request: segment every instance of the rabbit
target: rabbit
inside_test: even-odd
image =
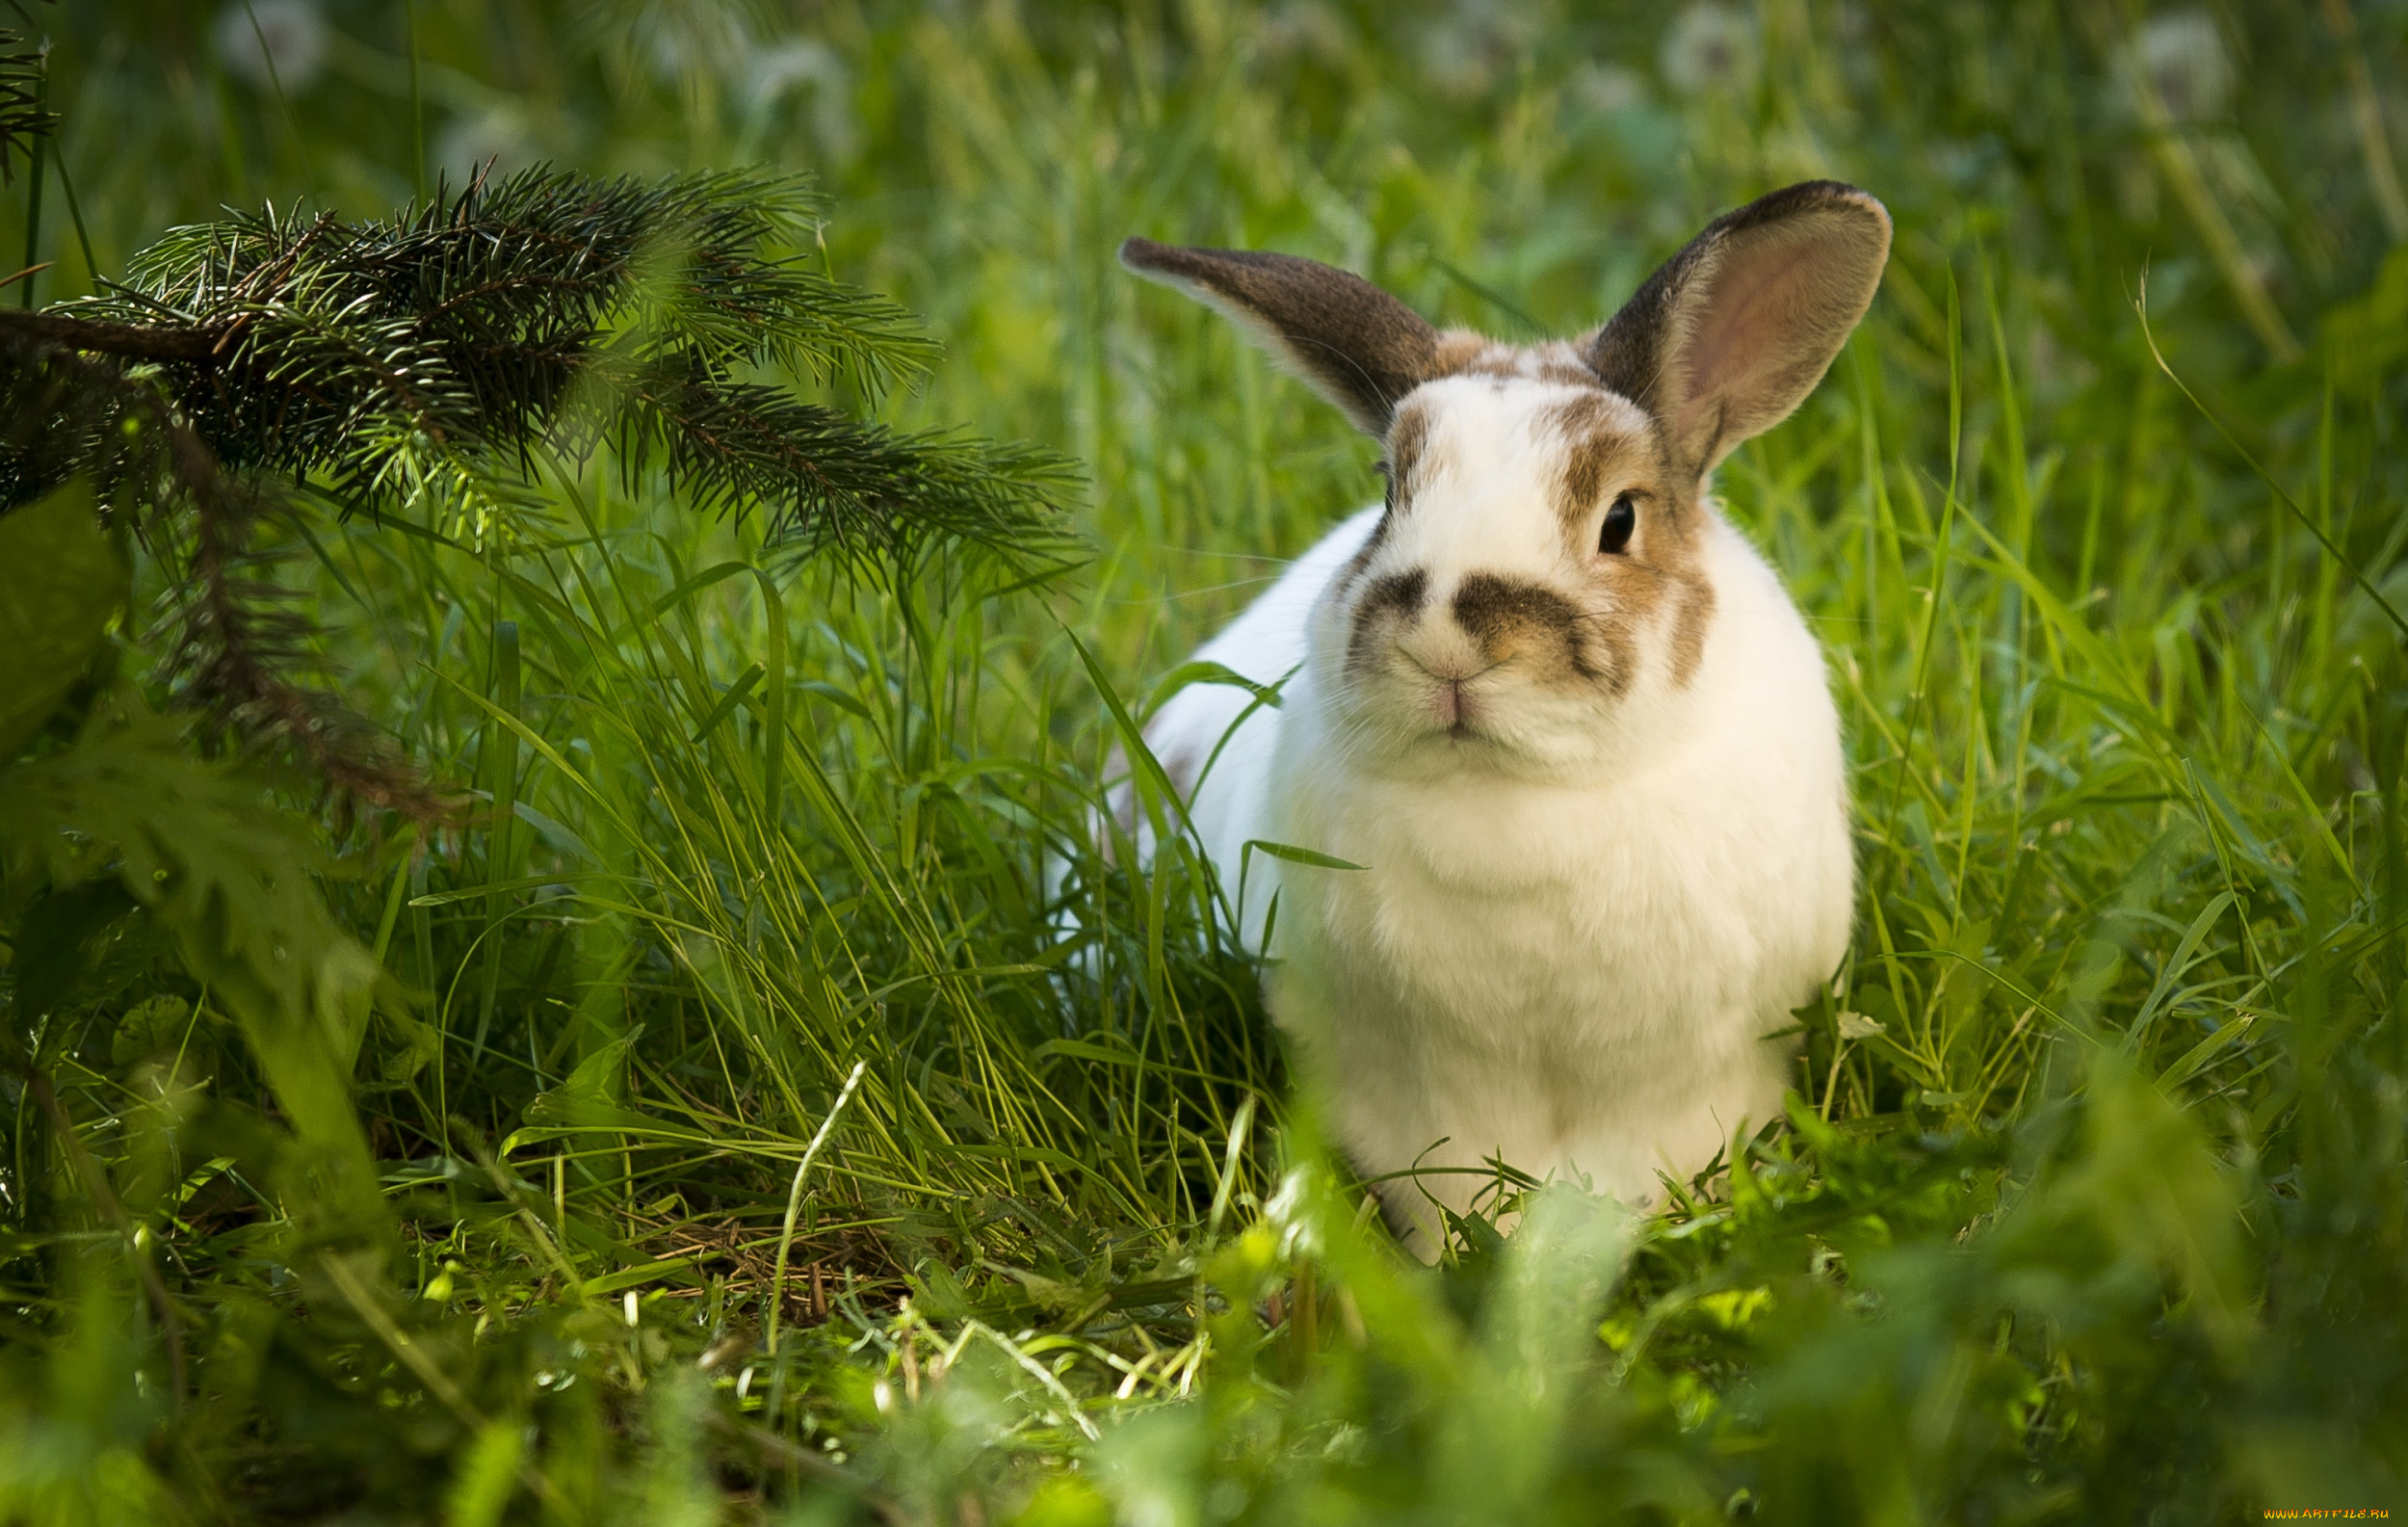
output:
[[[1125,242],[1121,263],[1222,311],[1383,446],[1384,501],[1345,519],[1196,656],[1278,692],[1274,705],[1231,683],[1190,684],[1160,707],[1143,731],[1266,963],[1267,1003],[1325,1105],[1332,1128],[1408,1249],[1433,1257],[1448,1224],[1498,1181],[1492,1158],[1537,1176],[1569,1175],[1641,1211],[1710,1166],[1740,1131],[1777,1117],[1796,1047],[1776,1036],[1839,965],[1850,941],[1855,877],[1840,729],[1819,647],[1773,571],[1708,498],[1712,471],[1740,443],[1782,421],[1817,384],[1871,302],[1888,255],[1892,222],[1879,200],[1848,185],[1819,180],[1781,189],[1717,219],[1648,278],[1613,319],[1579,338],[1518,347],[1433,325],[1355,275],[1291,255]]]

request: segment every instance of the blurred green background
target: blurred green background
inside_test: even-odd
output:
[[[282,1152],[287,1119],[193,976],[135,912],[42,1039],[78,1133],[142,1228],[117,1234],[16,1083],[0,1332],[0,1521],[1480,1521],[2178,1522],[2256,1520],[2264,1508],[2408,1509],[2408,495],[2396,435],[2408,338],[2406,6],[2056,4],[883,5],[515,0],[24,1],[65,118],[37,247],[39,302],[87,293],[170,226],[272,202],[366,219],[474,175],[546,162],[615,176],[762,163],[813,175],[830,209],[811,257],[921,313],[942,357],[884,416],[1052,447],[1079,463],[1085,567],[1035,587],[966,547],[874,569],[788,566],[754,517],[696,515],[654,479],[554,463],[473,522],[293,517],[278,576],[317,620],[309,665],[436,774],[515,802],[511,827],[419,836],[262,776],[329,855],[335,916],[409,993],[370,1027],[348,1095],[381,1169],[384,1218],[364,1227]],[[1281,566],[1374,491],[1374,448],[1201,310],[1115,269],[1123,235],[1302,252],[1371,276],[1434,319],[1522,339],[1593,325],[1717,210],[1810,175],[1866,186],[1899,229],[1882,297],[1818,396],[1719,473],[1728,514],[1767,551],[1825,642],[1853,762],[1863,895],[1854,953],[1812,1010],[1793,1116],[1645,1223],[1550,1188],[1509,1239],[1476,1222],[1439,1270],[1400,1261],[1296,1100],[1199,860],[1176,847],[1143,874],[1095,848],[1089,815],[1116,722]],[[175,1407],[143,1268],[168,1278],[201,1403]],[[0,251],[27,245],[24,164],[0,203]],[[835,1119],[787,1219],[805,1142]],[[160,656],[128,621],[129,671]]]

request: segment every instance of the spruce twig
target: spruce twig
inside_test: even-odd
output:
[[[14,156],[22,155],[30,160],[58,124],[58,115],[47,108],[43,88],[45,69],[41,49],[13,29],[0,28],[0,185],[12,179]]]
[[[47,309],[40,333],[61,343],[158,363],[166,393],[227,468],[320,479],[353,511],[426,515],[458,508],[460,482],[528,477],[532,445],[550,440],[580,461],[609,442],[628,476],[663,468],[677,495],[711,513],[769,514],[772,535],[802,549],[895,550],[930,534],[975,540],[1020,560],[1060,543],[1054,513],[1068,478],[1056,460],[951,435],[902,434],[800,397],[775,374],[850,384],[870,400],[925,373],[933,349],[894,303],[832,280],[802,256],[819,204],[798,180],[741,171],[603,182],[540,168],[490,184],[484,176],[388,220],[360,224],[274,210],[175,230],[144,252],[109,294]]]
[[[793,556],[900,557],[937,538],[982,544],[1020,567],[1047,566],[1068,548],[1057,509],[1071,479],[1059,458],[950,434],[899,432],[803,395],[787,378],[849,386],[868,400],[924,374],[934,351],[895,303],[839,283],[798,251],[812,247],[820,204],[798,180],[741,171],[603,181],[538,167],[492,183],[484,174],[384,220],[362,223],[274,209],[169,231],[100,295],[24,313],[0,308],[0,512],[91,471],[125,521],[186,574],[171,670],[184,690],[235,734],[299,750],[344,797],[430,819],[453,807],[331,698],[282,679],[310,636],[251,547],[260,508],[308,492],[367,514],[507,516],[527,500],[536,460],[554,451],[580,463],[607,445],[628,480],[658,471],[675,496],[708,513],[768,515],[771,537]]]

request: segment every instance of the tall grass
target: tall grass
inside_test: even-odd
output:
[[[314,1209],[240,1044],[138,916],[121,921],[71,1033],[45,1039],[72,1139],[15,1091],[0,1356],[0,1520],[248,1519],[1031,1521],[2232,1521],[2264,1507],[2408,1508],[2408,1166],[2404,1163],[2408,526],[2394,432],[2408,318],[2383,165],[2338,41],[2273,13],[1763,5],[1654,11],[1243,9],[497,7],[331,8],[327,74],[278,80],[326,197],[366,211],[407,197],[413,92],[438,154],[483,143],[618,171],[774,157],[820,170],[838,197],[827,260],[926,313],[947,361],[896,413],[1059,445],[1087,465],[1092,565],[1044,585],[958,548],[903,566],[794,566],[747,522],[707,523],[610,466],[546,459],[518,515],[486,527],[297,522],[286,573],[320,616],[327,673],[438,774],[484,793],[474,827],[432,839],[327,821],[350,868],[326,892],[417,1001],[382,1014],[363,1043],[354,1100],[382,1166],[390,1224],[363,1237]],[[1177,843],[1141,874],[1090,829],[1105,757],[1190,647],[1371,489],[1370,448],[1202,314],[1115,273],[1123,233],[1305,251],[1366,271],[1434,317],[1517,336],[1593,324],[1716,208],[1819,172],[1881,194],[1902,230],[1882,300],[1817,398],[1721,471],[1726,513],[1770,555],[1825,642],[1850,747],[1863,894],[1852,954],[1812,1008],[1791,1116],[1644,1222],[1549,1185],[1508,1240],[1474,1220],[1437,1272],[1399,1258],[1296,1097],[1200,857]],[[58,20],[65,151],[104,270],[169,221],[300,188],[287,105],[229,75],[189,8],[121,3]],[[180,1411],[138,1282],[145,1259],[170,1278],[196,1378]],[[2356,19],[2370,91],[2399,77],[2397,16]],[[98,1162],[142,1237],[112,1234],[73,1153]]]

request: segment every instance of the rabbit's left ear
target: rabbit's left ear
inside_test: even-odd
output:
[[[1613,319],[1578,344],[1584,361],[1610,386],[1643,407],[1662,423],[1680,468],[1702,476],[1739,444],[1781,421],[1812,391],[1871,302],[1890,250],[1892,222],[1879,201],[1854,187],[1819,180],[1778,190],[1716,220],[1653,275]]]
[[[1137,275],[1180,288],[1238,323],[1369,434],[1385,435],[1398,401],[1435,374],[1440,333],[1403,303],[1357,276],[1309,259],[1260,251],[1168,246],[1134,236],[1119,250],[1122,265]]]

